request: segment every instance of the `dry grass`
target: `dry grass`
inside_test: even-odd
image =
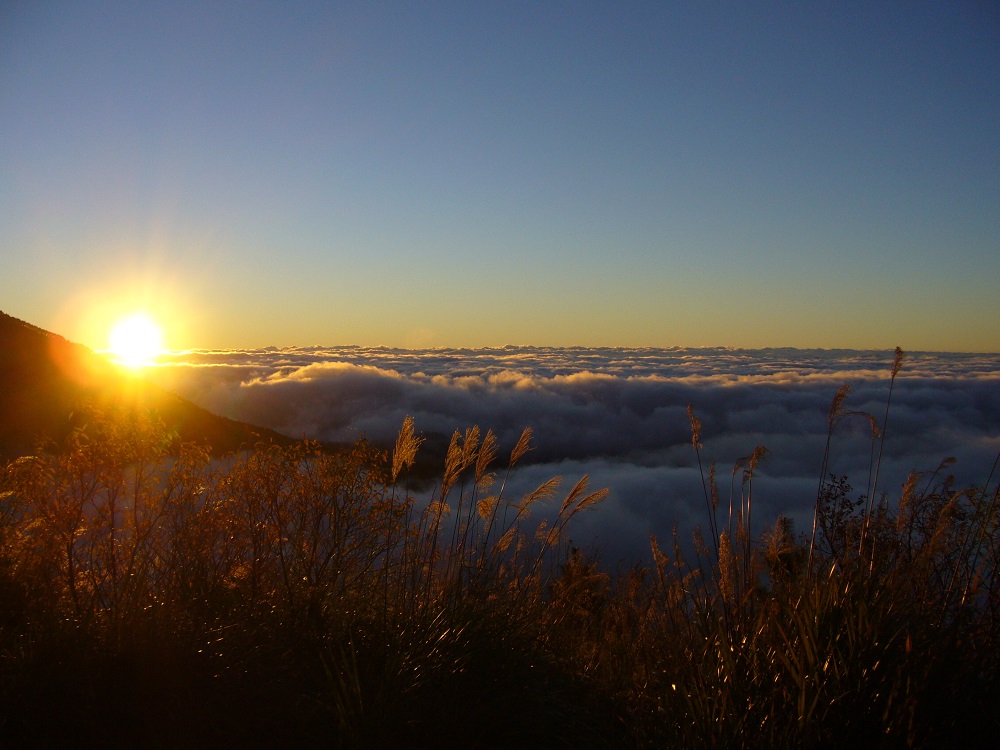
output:
[[[695,559],[685,560],[679,531],[667,547],[651,539],[652,563],[613,576],[595,559],[565,545],[568,523],[604,499],[583,477],[561,495],[558,477],[521,496],[509,496],[509,478],[531,447],[526,429],[502,466],[496,435],[474,427],[454,433],[434,496],[418,502],[406,484],[422,441],[408,418],[390,454],[363,443],[331,455],[308,443],[290,447],[263,445],[217,464],[203,446],[179,445],[154,416],[94,415],[59,451],[43,451],[5,466],[0,483],[0,728],[6,746],[156,746],[771,747],[929,747],[982,745],[995,734],[1000,693],[1000,632],[998,494],[991,477],[980,487],[954,488],[945,470],[912,477],[897,498],[872,497],[888,412],[873,428],[873,467],[865,493],[856,495],[847,480],[824,476],[817,492],[814,527],[806,537],[778,518],[762,536],[753,535],[754,475],[766,451],[761,445],[733,468],[728,509],[720,500],[714,463],[703,480],[708,530],[695,533]],[[841,389],[830,408],[829,435],[847,415],[848,389]],[[702,466],[700,421],[689,411],[697,463]]]

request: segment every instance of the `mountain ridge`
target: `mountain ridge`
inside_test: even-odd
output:
[[[272,430],[217,415],[112,363],[87,347],[0,311],[0,461],[34,452],[40,445],[53,442],[58,446],[72,430],[79,426],[89,408],[103,411],[115,409],[154,411],[180,440],[208,443],[216,454],[230,453],[260,442],[272,442],[284,445],[294,443],[293,439]]]

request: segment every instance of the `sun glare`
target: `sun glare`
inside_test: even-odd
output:
[[[111,352],[117,362],[132,367],[140,367],[151,364],[162,351],[162,332],[160,326],[146,315],[139,313],[118,321],[111,330],[109,340]]]

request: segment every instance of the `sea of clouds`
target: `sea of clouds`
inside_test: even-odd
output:
[[[414,416],[417,431],[440,445],[456,430],[475,425],[495,431],[503,452],[511,449],[526,425],[536,434],[530,463],[518,468],[516,492],[527,491],[553,475],[564,476],[567,489],[585,473],[593,486],[612,490],[602,507],[581,517],[571,536],[576,544],[598,548],[604,559],[632,561],[645,553],[650,532],[668,539],[675,524],[685,533],[706,524],[705,500],[687,412],[689,403],[702,422],[703,461],[715,463],[726,511],[732,485],[738,498],[742,473],[732,474],[735,462],[763,444],[769,451],[753,481],[754,517],[762,527],[784,513],[803,531],[810,527],[827,433],[830,402],[842,384],[853,388],[845,407],[885,419],[893,351],[690,348],[651,349],[533,348],[407,350],[353,346],[181,352],[165,357],[151,378],[215,413],[277,430],[290,436],[341,442],[363,437],[391,444],[406,415]],[[1000,450],[1000,354],[907,353],[893,388],[878,486],[893,498],[911,471],[933,472],[945,458],[956,459],[946,470],[962,484],[985,484]],[[871,427],[864,417],[847,417],[833,436],[830,472],[847,476],[858,492],[865,492],[871,463]]]

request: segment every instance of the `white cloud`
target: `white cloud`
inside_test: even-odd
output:
[[[592,531],[605,550],[619,554],[632,544],[644,544],[647,533],[667,534],[675,521],[683,528],[706,522],[685,407],[691,402],[703,423],[703,459],[717,462],[720,481],[728,486],[731,465],[760,443],[770,448],[755,489],[761,523],[770,523],[778,512],[811,519],[831,399],[842,382],[854,386],[847,408],[871,412],[881,423],[884,415],[892,353],[871,351],[678,349],[617,350],[514,348],[475,350],[420,349],[310,348],[188,352],[157,369],[156,378],[182,395],[224,416],[267,426],[287,434],[336,441],[353,440],[362,435],[389,443],[406,415],[414,415],[418,431],[444,435],[473,424],[494,429],[508,450],[526,425],[536,433],[535,465],[521,470],[535,480],[540,472],[591,474],[596,485],[612,487],[612,495],[594,519],[582,521],[577,539]],[[895,490],[910,470],[933,470],[942,458],[956,456],[954,472],[962,482],[984,482],[996,453],[1000,434],[1000,355],[908,354],[894,389],[879,487]],[[867,482],[871,436],[865,419],[846,420],[834,439],[831,472],[849,475],[859,492]]]

